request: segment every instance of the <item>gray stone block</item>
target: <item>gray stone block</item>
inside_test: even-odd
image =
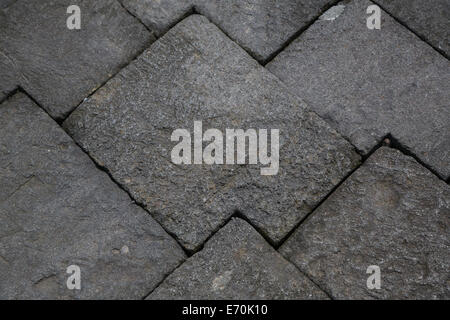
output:
[[[450,107],[450,62],[409,31],[383,12],[381,30],[369,30],[366,25],[366,9],[372,3],[368,1],[351,1],[340,16],[334,20],[320,20],[315,23],[267,66],[269,70],[279,77],[290,89],[307,103],[320,115],[364,153],[368,152],[389,133],[407,149],[446,179],[450,174]]]
[[[241,46],[249,52],[257,59],[262,62],[266,61],[273,54],[278,50],[292,37],[303,28],[307,26],[315,18],[320,15],[323,9],[336,1],[332,0],[286,0],[282,1],[272,0],[230,0],[226,1],[218,0],[196,0],[195,5],[198,12],[206,16],[222,30]]]
[[[425,1],[421,0],[376,0],[377,3],[400,21],[435,47],[443,51],[447,56],[450,56],[450,1],[446,0],[429,0]]]
[[[50,117],[23,94],[19,93],[6,100],[0,107],[0,299],[139,299],[146,295],[186,257],[178,245],[148,213],[133,203],[126,193],[116,186],[105,173],[98,170],[90,159]],[[69,290],[65,284],[69,276],[66,271],[70,265],[78,265],[81,269],[81,290]]]
[[[297,266],[334,298],[343,299],[450,299],[449,287],[450,251],[449,231],[450,223],[450,187],[420,165],[412,158],[404,155],[399,151],[383,147],[377,151],[330,196],[294,233],[280,249],[281,254]],[[366,284],[368,276],[367,268],[372,265],[380,266],[381,275],[381,288],[369,290]]]
[[[226,0],[163,0],[159,1],[149,0],[120,0],[127,9],[138,17],[152,30],[159,36],[171,26],[191,12],[194,7],[196,11],[209,19],[248,52],[261,62],[267,60],[299,31],[305,27],[329,5],[337,1],[334,0],[286,0],[282,1],[270,0]]]
[[[278,242],[349,172],[359,164],[359,158],[352,146],[305,106],[299,99],[288,93],[280,81],[262,67],[204,17],[192,15],[177,25],[151,46],[144,54],[122,71],[72,113],[63,125],[68,131],[99,164],[106,167],[117,181],[132,194],[133,198],[144,205],[188,249],[195,250],[236,211],[240,210],[272,240]],[[260,176],[259,165],[174,165],[169,154],[177,142],[171,142],[171,134],[176,129],[188,129],[192,134],[194,120],[203,120],[203,129],[216,128],[224,132],[226,128],[243,129],[280,129],[280,168],[277,176]]]
[[[164,299],[298,299],[327,299],[326,294],[317,287],[306,277],[276,252],[248,223],[240,219],[232,219],[229,223],[215,234],[205,245],[204,249],[191,257],[164,280],[162,284],[156,288],[148,298],[153,300]]]
[[[157,0],[159,1],[151,0],[119,0],[129,11],[137,17],[150,29],[155,32],[156,35],[160,36],[193,10],[193,0]]]
[[[55,0],[51,1],[31,0],[24,1],[20,0],[10,5],[0,13],[0,72],[15,75],[15,85],[20,85],[38,101],[50,114],[53,118],[62,119],[87,96],[150,44],[153,39],[149,32],[115,0],[76,1],[81,10],[81,30],[68,30],[66,22],[68,17],[67,8],[74,3],[69,0]],[[4,86],[8,85],[3,78],[0,82],[0,91],[5,91]],[[4,66],[3,60],[7,60],[8,66]],[[12,74],[11,67],[16,75]]]

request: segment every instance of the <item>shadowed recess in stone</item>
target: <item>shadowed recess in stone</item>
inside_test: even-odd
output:
[[[238,299],[327,299],[327,295],[323,292],[293,266],[282,257],[244,220],[234,218],[224,227],[215,234],[205,245],[204,249],[191,257],[165,279],[163,283],[152,292],[148,299]]]
[[[66,21],[69,16],[66,9],[74,3],[70,0],[43,1],[39,0],[19,0],[0,11],[0,83],[0,97],[17,85],[25,89],[53,118],[62,119],[86,97],[151,43],[153,38],[145,28],[114,0],[87,0],[75,1],[81,11],[81,30],[68,30]]]
[[[238,209],[274,242],[278,242],[338,184],[346,174],[356,167],[360,160],[350,144],[313,113],[296,97],[288,93],[281,82],[261,66],[204,17],[192,14],[167,33],[132,63],[86,101],[65,121],[64,127],[97,162],[108,169],[116,181],[130,192],[135,200],[145,205],[154,216],[190,250],[195,250]],[[192,133],[195,119],[203,121],[203,129],[216,128],[224,132],[226,128],[241,129],[280,129],[280,171],[276,176],[260,176],[260,165],[173,165],[170,154],[177,142],[171,142],[171,134],[176,129],[187,129]]]
[[[368,153],[385,135],[390,134],[398,140],[402,146],[439,174],[444,179],[450,176],[450,105],[450,62],[428,45],[404,27],[396,22],[386,13],[382,12],[381,30],[369,30],[366,25],[366,8],[373,3],[364,0],[350,2],[339,17],[331,21],[319,20],[315,23],[270,63],[266,67],[276,75],[296,94],[300,97],[331,125],[347,138],[364,153]]]
[[[127,194],[111,181],[107,174],[98,170],[93,162],[49,116],[23,94],[17,93],[0,106],[0,299],[139,299],[147,294],[186,257],[178,245],[147,212],[131,202]],[[69,275],[65,272],[70,265],[78,265],[81,270],[81,290],[69,290],[66,285]]]
[[[383,147],[378,150],[329,197],[294,233],[280,249],[280,253],[296,265],[334,298],[343,299],[449,299],[450,241],[450,187],[411,158],[397,150]],[[372,265],[379,266],[381,274],[381,288],[372,290],[367,289],[367,268]]]

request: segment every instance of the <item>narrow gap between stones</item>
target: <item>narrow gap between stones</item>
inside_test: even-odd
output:
[[[161,284],[173,273],[186,262],[186,261],[188,258],[180,262],[179,263],[176,267],[164,274],[161,279],[150,291],[141,298],[141,300],[146,300]]]
[[[117,0],[124,9],[131,15],[136,18],[139,22],[143,24],[147,30],[151,33],[151,43],[148,44],[136,54],[133,58],[126,62],[118,66],[117,71],[113,73],[111,77],[109,77],[104,81],[94,90],[90,93],[84,98],[72,109],[68,112],[66,116],[60,119],[54,119],[57,123],[61,125],[81,104],[92,96],[125,68],[127,67],[136,60],[147,50],[151,47],[153,43],[163,36],[173,27],[184,19],[193,14],[196,14],[194,7],[190,10],[172,25],[168,30],[163,33],[157,38],[156,34],[152,31],[135,16],[125,8],[119,0]]]
[[[155,222],[159,224],[163,230],[175,240],[185,253],[187,257],[191,255],[189,251],[182,246],[175,234],[167,230],[164,226],[160,224],[158,220],[153,218],[153,217],[147,209],[145,205],[135,200],[132,196],[130,192],[115,180],[110,172],[106,167],[102,166],[95,161],[90,155],[78,142],[74,140],[68,132],[59,124],[60,127],[72,140],[89,158],[93,162],[97,169],[107,174],[111,180],[116,186],[127,194],[131,202],[141,208],[155,220]],[[20,86],[17,91],[19,91],[23,93],[31,100],[41,109],[52,119],[56,122],[54,118],[30,95],[22,88]]]
[[[277,250],[281,247],[292,234],[305,222],[311,217],[314,213],[338,188],[356,171],[360,168],[373,153],[377,151],[380,147],[385,146],[395,149],[399,151],[403,154],[407,156],[411,157],[422,166],[429,171],[440,180],[448,184],[450,181],[450,177],[446,180],[439,175],[436,171],[426,164],[421,160],[407,148],[403,145],[389,133],[381,139],[381,141],[376,145],[366,154],[362,156],[361,163],[344,177],[319,203],[315,206],[311,212],[307,214],[304,218],[300,220],[298,224],[278,243],[273,247]]]
[[[121,0],[117,0],[118,4],[130,15],[136,19],[139,23],[143,25],[146,30],[155,38],[157,38],[155,32],[148,28],[142,21],[142,20],[130,11],[129,11],[127,7],[124,6]]]
[[[447,179],[439,174],[439,173],[430,166],[424,162],[417,156],[406,146],[402,145],[397,139],[390,134],[388,134],[386,138],[390,140],[390,147],[398,150],[401,152],[405,155],[411,157],[422,166],[424,167],[439,179],[443,181],[448,184],[448,179],[449,181],[450,177],[447,177]]]
[[[6,94],[6,96],[2,99],[0,99],[0,104],[4,103],[6,101],[10,98],[15,94],[19,92],[24,91],[19,89],[21,88],[17,87],[16,88]]]
[[[439,54],[448,60],[450,60],[450,57],[441,49],[437,47],[432,44],[423,36],[419,34],[413,30],[405,23],[401,20],[393,15],[383,6],[379,4],[379,1],[375,0],[370,0],[377,5],[388,15],[398,23],[404,27],[432,48]]]
[[[290,260],[279,253],[284,259],[292,265],[303,275],[309,280],[320,290],[327,295],[327,297],[331,300],[336,300],[336,298],[332,296],[332,294],[328,292],[328,291],[324,289],[313,279],[307,274],[300,269],[292,262]]]
[[[242,46],[233,39],[231,37],[227,32],[218,25],[211,21],[211,20],[208,16],[203,14],[198,11],[197,10],[195,6],[193,8],[192,14],[196,14],[201,15],[204,17],[212,24],[223,33],[226,37],[227,38],[234,43],[240,48],[246,52],[249,56],[261,65],[264,66],[263,62],[255,56],[256,55],[249,50],[251,49],[248,49]]]
[[[265,60],[260,62],[263,66],[265,66],[269,63],[279,54],[283,51],[294,41],[304,32],[316,22],[327,10],[341,2],[345,3],[348,0],[335,0],[323,6],[318,14],[308,22],[300,29],[290,37],[284,43],[266,59]]]
[[[80,105],[92,96],[99,90],[103,87],[112,79],[120,73],[121,71],[132,63],[152,45],[156,40],[154,38],[151,43],[148,44],[135,55],[132,59],[127,62],[122,64],[117,67],[117,71],[115,72],[109,77],[99,85],[90,93],[84,98],[74,107],[62,118],[53,119],[60,125],[62,125],[62,124]]]
[[[318,202],[310,212],[297,223],[297,225],[292,228],[292,230],[287,233],[274,247],[277,251],[281,247],[292,234],[308,219],[312,216],[317,209],[348,179],[353,173],[357,171],[374,152],[383,146],[389,146],[389,135],[386,135],[378,144],[369,151],[366,155],[362,156],[361,163],[347,174],[338,184],[331,189],[323,199]]]

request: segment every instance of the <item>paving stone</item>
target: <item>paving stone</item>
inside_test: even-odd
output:
[[[62,119],[87,96],[151,43],[153,36],[115,0],[83,1],[77,2],[81,10],[81,30],[71,30],[67,28],[66,21],[69,16],[66,11],[73,1],[67,0],[55,0],[51,1],[31,0],[24,1],[18,0],[1,11],[0,32],[0,72],[13,74],[10,69],[12,65],[17,76],[15,85],[20,85],[31,95],[55,118]],[[4,78],[0,82],[0,91],[4,91],[5,82]],[[2,59],[7,60],[8,66],[6,66]]]
[[[249,52],[257,59],[263,62],[269,58],[278,50],[293,36],[299,31],[310,23],[315,17],[319,16],[325,7],[336,1],[330,0],[287,0],[283,1],[271,0],[231,0],[227,1],[215,0],[196,0],[196,10],[200,13],[206,16],[223,30],[235,41]]]
[[[358,165],[359,159],[352,146],[294,96],[288,93],[279,80],[263,68],[203,16],[191,15],[169,31],[138,58],[74,111],[64,124],[65,128],[99,164],[106,167],[115,179],[131,193],[134,199],[143,204],[187,249],[195,250],[238,209],[276,243],[280,240],[350,171]],[[226,128],[245,129],[280,129],[280,171],[276,176],[260,176],[260,165],[174,165],[169,154],[177,142],[171,142],[171,134],[175,129],[184,128],[192,133],[194,120],[203,121],[203,129],[216,128],[224,132]]]
[[[6,100],[0,108],[0,299],[108,299],[141,298],[148,294],[156,285],[184,259],[184,253],[178,245],[147,212],[131,202],[127,194],[115,185],[106,174],[98,170],[90,159],[50,117],[23,94],[19,93]],[[81,269],[81,290],[68,290],[65,283],[70,275],[65,272],[69,265],[78,265]]]
[[[377,0],[376,2],[400,21],[408,26],[412,30],[430,43],[444,52],[448,56],[450,56],[450,0],[430,0],[426,1],[420,0]]]
[[[450,263],[450,243],[449,239],[450,215],[450,187],[411,158],[394,149],[384,147],[379,149],[355,172],[301,225],[280,249],[281,254],[296,265],[333,297],[341,299],[368,299],[372,298],[395,299],[450,299],[449,277]],[[380,266],[381,275],[381,289],[367,290],[366,282],[369,275],[365,273],[370,265]]]
[[[450,175],[450,108],[450,62],[417,37],[383,12],[381,30],[369,30],[366,25],[366,9],[372,3],[368,1],[353,1],[347,5],[343,13],[334,20],[320,20],[315,23],[267,66],[269,70],[279,77],[293,92],[299,96],[335,128],[363,152],[368,153],[389,132],[407,149],[445,178]]]
[[[191,12],[193,6],[198,13],[204,15],[223,30],[230,37],[254,56],[259,61],[263,62],[278,50],[293,36],[300,30],[305,27],[328,6],[337,1],[331,0],[287,0],[283,1],[269,0],[183,0],[179,1],[171,0],[156,1],[152,0],[121,0],[124,6],[143,21],[148,27],[159,35],[164,32],[172,25]]]
[[[327,299],[327,295],[282,257],[246,222],[240,219],[232,219],[228,224],[217,232],[205,245],[204,249],[191,257],[165,279],[163,283],[151,293],[148,299],[269,299]]]
[[[183,17],[192,12],[193,4],[193,0],[123,0],[119,0],[131,13],[140,18],[143,23],[157,35],[159,36],[165,32],[176,23],[182,19]]]

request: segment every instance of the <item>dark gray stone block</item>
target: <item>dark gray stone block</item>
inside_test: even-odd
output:
[[[286,0],[282,1],[272,0],[230,0],[226,1],[216,0],[196,0],[195,5],[198,12],[208,17],[211,21],[217,25],[242,47],[252,54],[255,58],[262,62],[266,60],[284,45],[288,40],[320,14],[325,7],[336,1],[330,0]]]
[[[199,13],[207,17],[230,37],[262,63],[266,60],[284,45],[292,36],[305,27],[329,5],[337,1],[331,0],[286,0],[282,1],[270,0],[187,0],[163,0],[159,1],[149,0],[120,0],[127,9],[138,17],[152,30],[159,35],[166,31],[184,16],[190,13],[193,7]]]
[[[90,159],[50,117],[24,95],[20,93],[13,96],[0,106],[0,299],[139,299],[146,295],[185,258],[184,253],[177,244],[148,213],[133,203],[126,193],[118,188],[105,173],[98,170]],[[69,275],[65,272],[70,265],[78,265],[81,269],[81,290],[68,290],[66,284]]]
[[[29,93],[55,118],[62,119],[87,96],[152,42],[152,35],[115,0],[76,1],[81,10],[81,30],[68,30],[66,21],[69,16],[66,11],[73,1],[67,0],[44,1],[38,0],[19,0],[10,5],[1,12],[0,31],[0,72],[10,74],[15,77],[15,85],[20,85]],[[0,91],[5,91],[5,87],[12,79],[6,82],[3,78],[0,82]]]
[[[366,25],[366,9],[372,3],[368,1],[351,1],[340,16],[334,20],[320,20],[315,23],[267,66],[269,70],[279,77],[288,87],[363,152],[368,152],[390,132],[402,145],[445,178],[450,175],[450,108],[450,62],[383,12],[381,30],[369,30]]]
[[[152,292],[148,299],[286,299],[327,299],[326,294],[317,287],[291,264],[284,259],[247,223],[240,219],[232,219],[229,223],[215,234],[205,245],[204,249],[191,257],[164,280],[162,284]]]
[[[280,249],[281,254],[296,265],[333,297],[341,299],[368,299],[372,298],[393,299],[449,299],[450,239],[450,187],[411,158],[404,155],[399,151],[383,147],[377,151],[330,196],[295,232]],[[366,283],[367,279],[370,275],[365,273],[370,265],[379,265],[381,273],[381,289],[368,290]]]
[[[272,240],[278,242],[349,172],[359,164],[359,157],[348,142],[341,137],[297,98],[288,93],[280,81],[262,67],[202,16],[192,15],[177,25],[156,42],[143,54],[85,102],[65,121],[64,126],[93,158],[108,169],[117,181],[127,189],[137,201],[145,205],[154,216],[190,250],[198,248],[210,234],[226,221],[236,210],[240,210]],[[277,176],[260,176],[259,165],[173,165],[170,154],[176,143],[170,141],[173,130],[184,128],[192,133],[194,120],[203,120],[203,129],[216,128],[224,132],[226,128],[245,129],[280,129],[280,168]]]
[[[159,36],[165,32],[176,23],[192,11],[194,0],[119,0],[130,12],[140,19],[145,25]]]
[[[377,3],[400,21],[435,47],[443,51],[448,56],[450,56],[450,0],[429,0],[425,1],[421,0],[376,0]]]

